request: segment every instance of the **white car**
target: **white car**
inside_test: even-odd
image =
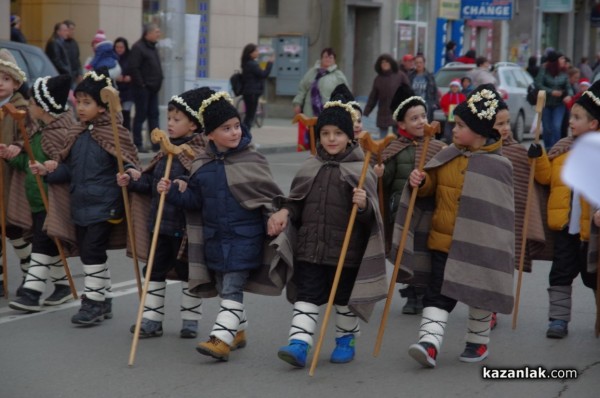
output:
[[[519,65],[515,63],[503,62],[499,62],[494,65],[493,72],[499,83],[497,89],[509,107],[511,118],[511,126],[514,138],[519,142],[523,140],[525,136],[529,134],[529,129],[533,122],[535,115],[535,108],[527,102],[526,98],[528,86],[533,83],[533,79],[530,74]],[[449,83],[454,79],[460,79],[468,74],[467,73],[477,66],[473,64],[466,64],[457,62],[453,62],[446,65],[437,72],[435,76],[436,84],[440,93],[440,97],[449,90]],[[434,120],[445,122],[446,118],[442,110],[436,110],[434,113]]]

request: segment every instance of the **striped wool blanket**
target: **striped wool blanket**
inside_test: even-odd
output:
[[[269,216],[273,211],[272,202],[273,198],[282,194],[280,189],[274,181],[267,160],[254,149],[253,145],[248,145],[245,149],[228,154],[222,158],[225,166],[225,172],[228,186],[232,194],[243,208],[250,210],[261,208],[265,217]],[[265,239],[262,266],[252,271],[244,289],[245,291],[264,295],[279,295],[290,277],[293,261],[290,243],[284,241],[285,235],[281,234],[273,240]],[[189,287],[192,292],[202,297],[213,297],[217,295],[214,277],[206,265],[204,258],[204,245],[202,216],[201,211],[186,211],[189,269]],[[192,175],[203,166],[215,160],[217,155],[213,151],[210,145],[201,150],[192,165],[191,171]]]
[[[514,202],[512,168],[510,161],[496,152],[477,151],[473,152],[463,151],[453,144],[441,151],[426,165],[425,170],[441,167],[460,155],[469,158],[454,230],[453,239],[446,264],[442,294],[475,307],[495,312],[510,313],[513,307],[514,237]],[[422,252],[421,240],[427,240],[422,234],[430,229],[431,218],[423,216],[420,203],[431,198],[418,198],[413,216],[401,266],[401,270],[405,277],[414,275],[414,266],[426,268],[429,259],[426,252]],[[398,212],[394,233],[394,237],[401,235],[410,196],[410,191],[407,187],[402,194],[402,207]],[[421,232],[415,236],[415,229]]]
[[[349,303],[349,307],[358,317],[367,322],[371,316],[375,303],[387,297],[387,286],[383,226],[377,196],[377,186],[376,177],[373,171],[369,170],[363,186],[370,204],[373,208],[375,217],[371,226],[371,232],[352,292]],[[289,197],[280,196],[273,201],[278,209],[287,201],[302,201],[309,193],[320,169],[324,166],[325,162],[317,157],[311,157],[303,163],[293,180]],[[358,185],[365,157],[360,146],[356,145],[352,151],[339,165],[342,176],[347,183],[354,187]],[[292,280],[287,284],[287,296],[291,303],[295,302],[296,290]]]

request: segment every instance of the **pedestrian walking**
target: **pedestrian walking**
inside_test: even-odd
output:
[[[267,62],[265,69],[262,69],[257,61],[259,54],[258,45],[251,43],[245,46],[242,52],[241,61],[241,65],[243,80],[243,85],[242,94],[245,107],[245,115],[243,123],[250,133],[257,110],[260,96],[263,94],[265,81],[271,71],[275,56],[271,56]]]

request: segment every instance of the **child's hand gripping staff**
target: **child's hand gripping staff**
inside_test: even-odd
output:
[[[395,286],[409,230],[417,195],[418,188],[413,188],[411,194],[410,200],[396,257],[393,271],[383,312],[379,330],[373,355],[377,357],[379,354],[392,300],[394,294]],[[422,173],[424,167],[429,144],[431,137],[440,132],[440,126],[438,122],[433,122],[425,127],[424,141],[418,166],[418,170]]]
[[[30,164],[34,164],[37,163],[30,145],[29,138],[25,127],[24,120],[26,118],[27,112],[23,110],[19,110],[11,104],[9,103],[3,106],[7,113],[10,114],[17,123],[22,137],[24,141],[24,148],[29,158]],[[68,280],[72,296],[76,301],[78,298],[77,291],[74,284],[61,241],[55,237],[54,241],[57,248],[64,267],[66,276]],[[46,213],[49,211],[49,203],[47,194],[40,175],[36,173],[34,175]]]
[[[370,140],[373,144],[373,149],[372,153],[375,153],[377,158],[377,165],[380,166],[382,165],[382,153],[385,148],[395,139],[395,135],[389,135],[384,138],[379,140]],[[383,184],[383,175],[378,178],[378,192],[379,206],[382,218],[385,219],[384,203]],[[370,134],[364,130],[359,136],[360,139],[364,134]]]
[[[7,253],[6,240],[6,212],[4,200],[3,198],[0,198],[0,216],[1,238],[3,281],[4,295],[7,299],[8,295]],[[4,168],[4,162],[0,160],[0,193],[5,193]],[[0,121],[2,121],[5,116],[4,113],[4,107],[0,107]],[[3,144],[0,138],[0,145],[4,145]],[[0,132],[0,137],[2,137],[1,130]]]
[[[144,283],[136,321],[132,345],[128,365],[133,367],[139,336],[145,303],[146,296],[149,288],[150,278],[152,271],[162,216],[166,196],[166,192],[162,191],[160,196],[148,259]],[[154,144],[160,143],[161,149],[167,156],[167,160],[165,170],[164,179],[168,179],[171,171],[173,156],[183,153],[190,158],[194,158],[194,151],[186,144],[178,146],[172,144],[169,140],[165,132],[158,129],[154,129],[151,134],[151,139]]]
[[[512,322],[512,330],[516,329],[520,298],[525,252],[531,207],[531,201],[534,183],[536,160],[541,154],[541,149],[539,145],[542,122],[541,120],[546,98],[546,92],[543,90],[539,90],[536,104],[537,122],[534,145],[530,149],[530,154],[535,152],[531,150],[539,147],[540,151],[536,154],[537,157],[531,156],[530,169],[528,183],[526,204],[525,206],[524,219],[521,242],[517,242],[521,247],[519,262],[519,268]]]
[[[124,173],[124,168],[117,124],[116,113],[122,110],[118,92],[115,88],[108,86],[103,88],[100,92],[101,100],[108,104],[110,114],[113,133],[114,134],[115,150],[117,159],[119,175]],[[136,280],[139,295],[141,296],[142,289],[140,272],[138,264],[137,250],[136,249],[134,232],[128,192],[126,186],[122,186],[122,192],[128,232],[130,242]]]
[[[329,297],[322,325],[320,331],[319,339],[315,349],[309,373],[310,377],[314,375],[323,341],[326,333],[328,322],[338,287],[341,274],[348,248],[358,210],[358,206],[356,196],[356,191],[361,191],[368,171],[370,166],[371,151],[376,145],[371,139],[369,134],[365,133],[360,139],[360,143],[366,153],[361,173],[355,192],[355,197],[343,243]]]

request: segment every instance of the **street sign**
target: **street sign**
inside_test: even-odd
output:
[[[512,20],[512,0],[462,0],[461,7],[461,19],[472,20]]]

